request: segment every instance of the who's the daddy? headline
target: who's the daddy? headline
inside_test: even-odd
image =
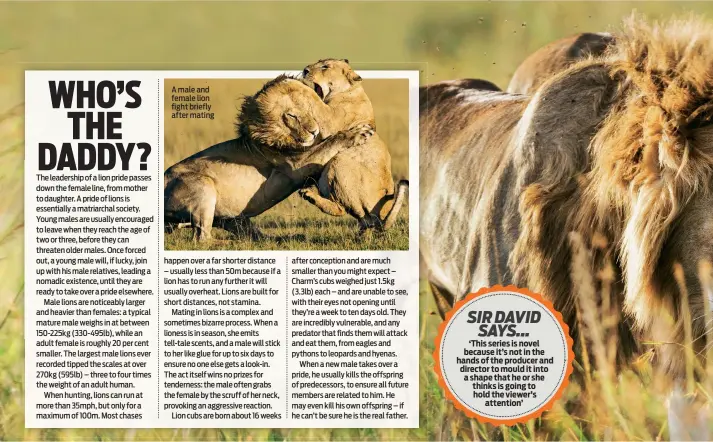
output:
[[[63,142],[59,143],[39,142],[38,170],[113,170],[119,162],[122,170],[128,170],[133,153],[140,150],[140,170],[147,170],[147,160],[152,148],[148,142],[122,142],[122,111],[114,110],[120,98],[126,98],[123,107],[130,110],[138,109],[142,103],[141,96],[137,90],[141,84],[139,80],[126,81],[48,81],[49,92],[53,109],[80,109],[67,112],[67,117],[72,125],[72,140],[90,140],[98,142]],[[102,110],[84,110],[98,108]]]

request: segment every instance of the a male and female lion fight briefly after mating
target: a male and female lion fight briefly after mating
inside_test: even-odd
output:
[[[708,379],[701,367],[710,366],[713,319],[713,114],[713,24],[694,17],[655,23],[633,15],[617,32],[565,39],[539,51],[518,69],[506,93],[484,80],[454,80],[421,87],[420,144],[420,249],[427,278],[442,316],[458,300],[484,286],[515,284],[543,294],[564,315],[575,343],[587,342],[587,335],[605,322],[594,312],[606,305],[617,314],[615,358],[620,366],[653,348],[654,362],[676,386],[687,386]],[[669,432],[672,440],[708,438],[708,416],[674,390],[669,407]],[[580,358],[589,345],[579,345]]]
[[[409,181],[403,180],[394,185],[391,169],[391,157],[387,146],[377,133],[373,107],[362,86],[362,80],[346,60],[326,59],[306,67],[301,78],[283,75],[269,81],[255,94],[244,98],[236,123],[237,137],[203,150],[169,167],[164,174],[164,192],[165,220],[168,229],[187,225],[193,228],[195,241],[212,241],[212,227],[220,227],[239,235],[249,235],[257,240],[264,236],[252,224],[250,219],[265,212],[296,192],[323,212],[333,216],[351,215],[358,221],[359,233],[372,229],[385,230],[392,226],[403,204]]]

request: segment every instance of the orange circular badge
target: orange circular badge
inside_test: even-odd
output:
[[[471,294],[455,304],[439,327],[434,355],[435,370],[446,397],[468,416],[495,425],[514,425],[537,417],[550,408],[562,394],[572,372],[574,357],[569,329],[551,303],[538,294],[513,286],[492,286]]]

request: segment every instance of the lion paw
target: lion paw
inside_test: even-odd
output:
[[[352,138],[351,146],[359,146],[365,144],[375,133],[375,129],[369,124],[365,124],[354,127],[350,130],[350,134]]]
[[[305,200],[313,203],[315,200],[315,189],[311,188],[303,188],[298,191],[299,196]]]

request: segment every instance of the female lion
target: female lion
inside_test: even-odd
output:
[[[379,230],[389,229],[395,221],[403,203],[408,180],[401,180],[395,188],[391,170],[391,157],[386,145],[376,133],[366,143],[338,153],[326,164],[316,184],[299,191],[302,197],[316,206],[325,213],[335,216],[342,216],[347,212],[358,220],[360,233],[375,226]],[[306,67],[303,71],[304,82],[313,87],[317,93],[334,112],[332,123],[337,130],[344,130],[364,124],[368,124],[375,128],[373,107],[362,86],[362,78],[352,70],[347,60],[325,59]]]

